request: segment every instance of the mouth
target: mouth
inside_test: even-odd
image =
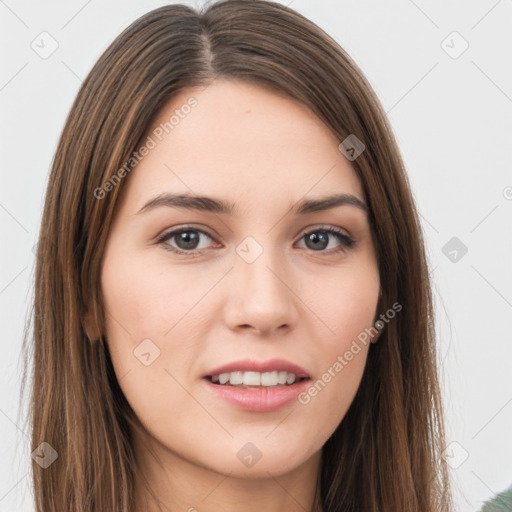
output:
[[[252,413],[269,413],[277,411],[292,404],[297,401],[297,397],[310,385],[311,377],[306,374],[297,374],[284,370],[260,371],[251,371],[233,370],[232,364],[230,370],[219,372],[215,371],[201,379],[205,384],[206,390],[215,398],[239,410]]]
[[[211,383],[220,387],[234,387],[244,389],[266,389],[270,390],[284,388],[292,386],[306,380],[310,380],[310,377],[301,377],[293,373],[282,370],[282,371],[259,372],[253,371],[239,371],[227,372],[209,375],[203,377]]]
[[[311,376],[304,368],[285,359],[275,358],[264,361],[259,361],[252,359],[238,360],[212,369],[202,377],[217,387],[234,387],[246,389],[267,389],[269,390],[293,386],[305,380],[310,380]]]

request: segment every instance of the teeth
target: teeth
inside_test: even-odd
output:
[[[286,379],[287,384],[292,384],[295,380],[295,376],[292,372],[292,374],[288,374],[287,377],[287,381]]]
[[[233,372],[229,374],[223,374],[229,376],[229,383],[232,385],[239,385],[243,383],[243,372]]]
[[[260,386],[261,384],[261,377],[262,375],[258,372],[244,372],[243,375],[243,383],[244,385],[255,386]]]
[[[249,371],[245,372],[239,371],[225,373],[211,376],[212,382],[224,385],[228,383],[234,386],[264,386],[268,387],[280,385],[290,385],[298,380],[295,374],[282,371],[262,372],[264,373]]]
[[[272,372],[262,373],[261,376],[261,385],[266,386],[274,386],[278,384],[278,374],[277,370]]]

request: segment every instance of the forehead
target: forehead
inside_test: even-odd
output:
[[[183,89],[161,109],[143,140],[151,148],[131,173],[126,193],[131,210],[138,209],[149,196],[168,191],[218,196],[237,202],[263,206],[262,201],[294,202],[305,195],[323,195],[337,192],[350,193],[364,201],[360,183],[350,163],[338,149],[340,141],[305,105],[267,88],[239,81],[220,80],[206,86]]]

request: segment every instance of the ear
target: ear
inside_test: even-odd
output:
[[[376,334],[371,336],[371,343],[376,344],[381,335],[383,328],[384,330],[385,324],[380,320],[376,320],[374,324],[374,327],[380,331]]]
[[[84,324],[85,332],[87,336],[91,342],[97,341],[101,336],[102,334],[97,324],[94,314],[94,310],[88,310],[84,318]]]

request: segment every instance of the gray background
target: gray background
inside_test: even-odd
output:
[[[434,285],[445,401],[450,445],[447,457],[452,468],[457,509],[463,512],[478,511],[483,501],[512,484],[512,337],[510,327],[512,308],[511,238],[512,200],[512,1],[341,0],[285,0],[288,4],[321,26],[339,42],[362,68],[388,113],[406,163],[413,190],[422,218]],[[29,475],[30,449],[18,404],[21,370],[20,353],[22,330],[32,295],[34,263],[33,247],[37,239],[44,193],[51,161],[66,116],[80,84],[98,57],[118,33],[143,13],[170,2],[139,0],[102,2],[98,0],[46,1],[0,0],[1,65],[0,70],[0,138],[1,150],[0,225],[2,240],[0,275],[1,348],[0,373],[0,512],[33,510]],[[40,53],[51,50],[52,38],[59,46],[49,57]]]

